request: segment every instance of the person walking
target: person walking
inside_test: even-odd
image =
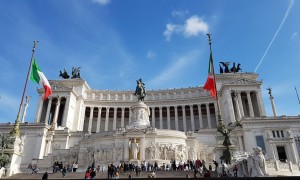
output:
[[[234,175],[234,177],[238,177],[237,176],[238,169],[236,164],[233,169]]]
[[[43,180],[47,180],[48,179],[48,175],[47,171],[43,174],[42,179]]]
[[[29,175],[32,174],[32,167],[33,169],[31,162],[28,166],[28,169]]]
[[[64,178],[67,172],[65,165],[62,169],[62,173],[63,177]]]
[[[92,169],[90,173],[91,179],[95,179],[96,175],[96,173],[95,169]]]

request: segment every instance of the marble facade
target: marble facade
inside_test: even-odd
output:
[[[11,174],[17,173],[26,170],[29,163],[36,163],[42,169],[50,169],[55,160],[67,163],[79,162],[79,170],[83,170],[95,160],[98,165],[105,166],[109,163],[119,163],[123,161],[130,161],[132,157],[129,142],[135,138],[139,144],[138,161],[169,163],[172,158],[181,161],[200,159],[205,161],[213,166],[212,160],[216,159],[216,147],[218,147],[217,124],[217,102],[201,87],[160,90],[148,90],[144,104],[138,103],[133,91],[92,90],[84,79],[50,80],[53,93],[46,101],[42,101],[43,89],[37,90],[40,96],[36,112],[34,123],[21,123],[20,127],[23,140],[19,160],[19,164]],[[253,147],[261,146],[265,154],[267,169],[277,175],[283,168],[276,168],[286,163],[289,168],[285,174],[294,175],[299,174],[300,130],[300,116],[281,116],[275,115],[267,116],[261,90],[262,81],[257,80],[258,75],[253,73],[227,73],[216,75],[217,87],[219,96],[220,110],[225,125],[229,125],[239,121],[243,127],[236,127],[231,133],[232,140],[237,151],[252,152]],[[0,124],[0,130],[2,134],[8,134],[13,126],[12,124]],[[282,150],[286,156],[286,162],[280,161],[284,156]]]

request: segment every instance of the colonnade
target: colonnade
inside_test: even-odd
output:
[[[266,114],[263,104],[262,96],[260,91],[253,91],[247,90],[249,91],[233,91],[231,92],[231,96],[227,96],[228,98],[232,98],[227,100],[231,102],[233,101],[233,106],[235,111],[230,111],[228,112],[235,113],[236,120],[240,120],[243,117],[258,117],[265,116]]]
[[[53,125],[52,126],[52,128],[56,129],[58,125],[59,126],[65,126],[66,124],[66,120],[67,112],[64,111],[65,107],[68,107],[70,100],[69,102],[69,98],[65,97],[58,96],[56,97],[48,97],[48,99],[44,101],[40,100],[36,114],[36,121],[37,123],[42,122]]]
[[[205,103],[203,104],[191,104],[187,105],[165,106],[149,106],[151,114],[149,118],[150,124],[152,127],[160,129],[168,129],[184,131],[193,131],[205,128],[217,128],[217,122],[216,103]],[[97,106],[84,106],[83,113],[80,118],[80,124],[81,130],[86,131],[90,133],[96,133],[106,131],[117,130],[117,128],[125,128],[130,122],[131,112],[129,107],[119,107]]]

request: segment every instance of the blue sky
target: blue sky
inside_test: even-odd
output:
[[[81,75],[88,83],[92,89],[131,90],[135,89],[135,80],[142,77],[147,89],[160,89],[203,86],[207,77],[209,47],[206,33],[211,32],[213,44],[213,55],[216,66],[220,60],[241,63],[243,72],[257,72],[264,83],[262,88],[267,114],[272,116],[272,110],[270,105],[266,88],[271,87],[279,115],[300,115],[300,109],[295,90],[295,86],[300,90],[299,70],[300,64],[300,20],[300,2],[290,0],[246,0],[242,1],[230,0],[212,0],[208,1],[200,0],[165,0],[161,1],[147,0],[49,0],[45,1],[39,0],[24,1],[20,0],[0,0],[0,7],[0,64],[0,122],[15,122],[19,106],[30,60],[33,40],[39,40],[35,55],[37,62],[48,79],[59,79],[59,71],[65,68],[70,74],[72,66],[81,67]],[[35,114],[38,95],[36,91],[39,85],[29,81],[26,94],[31,97],[25,121],[33,122]]]

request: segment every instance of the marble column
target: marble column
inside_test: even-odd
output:
[[[125,113],[125,107],[120,108],[122,109],[121,118],[121,127],[125,127],[124,121]]]
[[[298,163],[298,157],[296,153],[298,152],[296,151],[295,150],[295,149],[293,145],[294,144],[292,139],[289,143],[289,145],[291,149],[293,161],[293,163],[296,163],[294,164]]]
[[[90,107],[89,123],[88,124],[88,131],[91,135],[92,130],[93,116],[94,107]]]
[[[266,116],[265,105],[264,107],[262,95],[260,90],[258,91],[256,91],[258,105],[260,112],[260,116]]]
[[[244,117],[245,116],[242,102],[241,95],[241,91],[237,91],[238,101],[240,109],[241,117]]]
[[[41,115],[44,101],[43,102],[43,97],[41,96],[39,96],[39,99],[37,107],[36,116],[35,122],[38,123],[40,122]],[[52,98],[51,97],[48,97],[49,99],[48,103],[49,101],[50,103],[50,98],[51,98],[52,101]],[[47,124],[46,120],[45,121]]]
[[[116,126],[117,116],[117,107],[114,107],[114,111],[113,124],[113,130],[116,130]]]
[[[96,131],[97,133],[100,132],[101,124],[101,115],[102,107],[98,107],[98,113],[97,122],[97,126]]]
[[[231,90],[227,89],[229,90],[226,90],[226,97],[228,105],[227,107],[228,109],[227,111],[229,112],[229,116],[228,120],[227,117],[225,120],[224,118],[225,124],[227,124],[231,122],[235,122],[230,120],[236,119],[235,118],[235,115],[233,105],[232,99]],[[229,122],[226,122],[226,119],[227,119],[227,121]]]
[[[105,131],[108,131],[109,119],[109,111],[110,107],[106,107],[106,113],[105,126]]]
[[[48,97],[48,102],[46,114],[45,118],[45,122],[46,124],[51,123],[49,121],[49,117],[52,103],[52,99],[54,99],[52,97]]]
[[[185,105],[183,105],[182,108],[183,122],[183,127],[185,133],[187,131],[186,122],[186,116],[185,109]]]
[[[198,108],[199,120],[199,128],[202,129],[203,127],[203,121],[202,117],[201,104],[198,104]]]
[[[217,104],[215,101],[214,104],[215,115],[216,127],[218,124],[218,113],[219,113]],[[220,111],[220,113],[221,113],[221,112]]]
[[[178,107],[176,106],[174,106],[175,116],[175,129],[178,130],[179,130],[178,121]]]
[[[170,129],[171,129],[170,115],[170,106],[167,106],[167,128]]]
[[[254,117],[254,113],[253,106],[250,94],[250,91],[246,91],[247,95],[248,104],[249,108],[250,117]]]
[[[191,131],[195,131],[194,118],[193,105],[189,105],[190,109],[190,115],[191,127]]]
[[[155,128],[155,107],[153,107],[151,108],[152,114],[152,127]]]
[[[78,124],[77,128],[79,131],[83,131],[84,122],[85,118],[86,106],[82,106],[81,116],[78,122]]]
[[[240,121],[241,119],[241,115],[240,108],[237,95],[234,97],[234,98],[236,109],[237,119],[235,120]]]
[[[274,101],[274,98],[271,94],[269,98],[271,103],[273,114],[274,117],[277,117],[277,113]]]
[[[239,135],[238,136],[239,147],[240,151],[244,151],[243,142],[242,137],[243,136]]]
[[[61,125],[66,127],[68,122],[67,123],[68,119],[68,115],[69,111],[68,111],[70,103],[70,96],[66,96],[65,99],[66,99],[63,112],[63,117]],[[69,123],[70,125],[70,122]]]
[[[209,107],[209,103],[204,104],[206,105],[207,118],[208,128],[211,128],[211,120]]]
[[[21,124],[22,123],[26,122],[25,121],[26,114],[29,102],[30,96],[26,96],[26,99],[23,112]]]
[[[52,127],[55,129],[53,130],[57,129],[57,121],[59,112],[60,102],[62,97],[58,97],[57,99],[55,111],[53,122],[52,125],[53,123]]]
[[[44,154],[44,156],[48,156],[49,152],[50,154],[51,145],[51,141],[47,140],[46,141],[46,146]]]
[[[159,107],[160,123],[160,129],[163,129],[163,122],[162,111],[162,107]]]
[[[129,125],[131,123],[131,119],[132,113],[131,108],[129,108]]]

